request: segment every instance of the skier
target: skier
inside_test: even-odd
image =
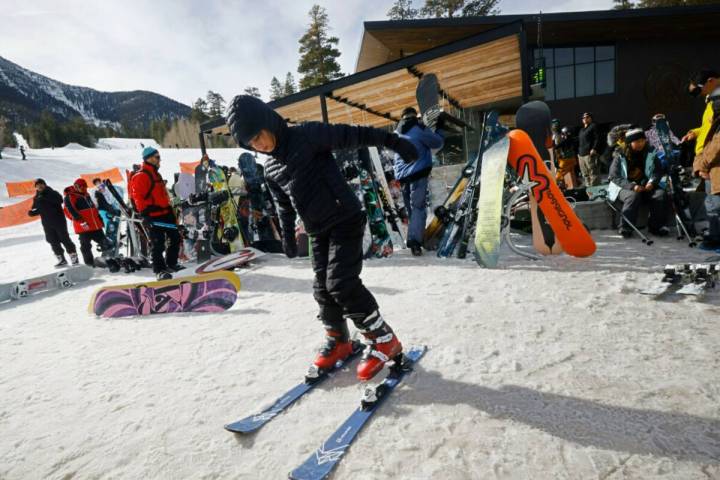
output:
[[[422,244],[427,216],[426,205],[428,178],[432,169],[432,150],[442,148],[444,141],[442,136],[428,128],[419,121],[417,111],[412,107],[407,107],[402,113],[400,121],[395,131],[401,137],[410,141],[418,152],[418,160],[409,162],[404,160],[402,156],[396,153],[394,160],[394,168],[395,178],[401,183],[404,202],[409,216],[409,223],[407,244],[414,256],[422,255]]]
[[[365,146],[384,146],[398,152],[409,162],[417,158],[417,152],[412,143],[395,134],[372,128],[310,122],[297,126],[288,126],[283,118],[259,99],[246,95],[235,96],[228,109],[227,123],[232,134],[240,146],[270,155],[265,165],[266,180],[276,201],[281,221],[283,249],[289,258],[297,256],[297,246],[294,231],[297,212],[312,238],[313,269],[315,273],[314,296],[319,305],[319,318],[326,330],[326,343],[315,358],[314,367],[327,370],[339,360],[347,358],[352,349],[347,324],[349,318],[366,338],[367,346],[363,359],[357,367],[357,377],[364,382],[380,371],[385,363],[401,353],[402,345],[379,312],[377,302],[361,281],[363,249],[362,244],[366,218],[359,201],[345,181],[332,155],[334,149],[355,149]]]
[[[649,213],[648,228],[651,233],[657,236],[667,236],[669,232],[668,228],[664,225],[667,218],[668,205],[666,192],[659,187],[661,176],[655,151],[648,145],[644,132],[641,128],[634,128],[627,131],[625,135],[625,149],[618,149],[614,152],[609,174],[609,180],[621,188],[617,198],[622,204],[622,212],[627,219],[635,225],[641,203],[649,204]],[[631,228],[622,221],[619,233],[625,238],[629,238],[632,234]]]
[[[70,257],[72,265],[77,265],[79,262],[76,247],[69,236],[66,220],[63,210],[63,197],[56,191],[47,185],[43,178],[38,178],[35,182],[36,193],[34,197],[32,207],[28,214],[30,216],[40,216],[46,240],[50,244],[54,254],[56,255],[58,262],[54,267],[62,267],[67,265],[63,250],[63,246]]]
[[[553,149],[556,154],[558,163],[556,177],[556,181],[562,190],[566,189],[565,178],[569,173],[573,179],[571,187],[574,188],[575,178],[575,171],[577,164],[577,144],[575,139],[571,134],[569,127],[565,126],[557,131],[553,132]]]
[[[706,105],[702,118],[701,126],[691,130],[682,138],[680,142],[695,141],[695,157],[700,156],[706,144],[707,137],[712,125],[716,110],[710,97],[715,90],[720,87],[720,75],[717,71],[706,69],[697,74],[688,87],[688,91],[692,97],[704,96]],[[705,171],[701,168],[696,169],[694,165],[693,169],[698,176],[702,178],[706,195],[705,202],[705,207],[709,224],[709,229],[699,247],[706,250],[715,250],[720,248],[720,195],[714,195],[712,185],[710,171]]]
[[[582,115],[582,121],[583,125],[578,136],[579,147],[578,148],[578,159],[585,186],[597,186],[600,182],[599,148],[601,140],[597,127],[593,120],[592,113],[587,112]]]
[[[159,173],[161,159],[159,151],[152,147],[145,147],[142,152],[143,164],[141,169],[132,176],[130,190],[135,207],[142,217],[152,244],[152,258],[153,270],[159,280],[172,278],[173,273],[183,268],[177,264],[180,248],[180,236],[177,228],[156,225],[156,222],[170,224],[177,226],[176,218],[171,206],[170,199],[163,179]],[[169,243],[165,252],[166,239]]]
[[[79,235],[80,241],[80,250],[85,264],[89,266],[94,266],[94,260],[92,249],[91,241],[97,242],[103,252],[109,251],[110,246],[103,232],[103,223],[98,210],[94,204],[87,189],[87,183],[84,179],[80,178],[75,181],[73,185],[68,187],[64,191],[65,215],[72,220],[75,233]]]
[[[27,160],[25,152],[25,149],[23,145],[20,145],[19,150],[20,153],[22,157],[22,160]]]
[[[96,188],[94,195],[96,205],[105,226],[105,233],[106,237],[113,247],[115,246],[117,230],[119,225],[120,209],[114,205],[115,202],[107,191],[106,187],[102,182],[100,178],[93,178],[93,184]],[[123,193],[119,191],[121,195]],[[114,188],[119,189],[119,187]]]

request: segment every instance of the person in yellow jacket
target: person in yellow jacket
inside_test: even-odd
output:
[[[700,155],[705,147],[708,134],[713,123],[714,113],[713,102],[710,98],[711,93],[720,87],[720,74],[714,70],[707,69],[701,71],[690,84],[688,88],[689,93],[695,97],[703,95],[706,105],[702,118],[701,126],[691,130],[681,139],[681,142],[696,140],[695,153],[696,157]],[[695,173],[703,179],[706,194],[705,205],[709,225],[709,229],[700,245],[700,249],[711,250],[720,250],[720,195],[713,194],[710,171],[694,167]],[[713,168],[720,168],[719,166]]]

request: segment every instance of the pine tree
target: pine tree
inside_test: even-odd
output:
[[[451,18],[459,16],[478,16],[495,15],[499,13],[497,6],[500,0],[425,0],[425,4],[421,10],[421,15],[426,18]]]
[[[207,113],[208,109],[207,101],[199,97],[193,104],[191,108],[191,112],[189,117],[192,122],[201,123],[205,121],[209,118]]]
[[[207,115],[211,118],[219,117],[223,115],[225,108],[225,101],[221,94],[214,92],[209,90],[206,96],[207,104]]]
[[[394,20],[400,20],[413,19],[417,17],[419,12],[416,8],[412,8],[412,0],[395,0],[392,7],[388,10],[387,15],[389,19]]]
[[[341,54],[335,46],[340,42],[338,38],[329,36],[328,16],[325,9],[314,4],[309,13],[311,21],[307,31],[299,41],[300,45],[299,52],[301,56],[297,72],[302,75],[300,82],[300,89],[305,89],[326,83],[342,76],[340,65],[336,60]]]
[[[288,72],[283,86],[284,96],[292,95],[297,92],[297,88],[294,77],[291,72]]]
[[[277,77],[273,76],[270,85],[270,93],[269,97],[271,101],[285,96],[283,85],[280,82]]]
[[[635,8],[635,4],[633,3],[629,0],[613,0],[614,5],[613,9],[620,10],[630,9]]]
[[[252,96],[257,98],[261,98],[261,94],[258,88],[249,86],[243,90],[244,94]]]

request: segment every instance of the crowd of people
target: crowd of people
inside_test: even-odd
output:
[[[720,123],[720,75],[714,70],[707,69],[700,72],[688,85],[688,92],[694,97],[703,97],[706,105],[699,125],[679,139],[670,129],[665,114],[659,113],[650,118],[650,127],[646,131],[638,125],[623,124],[613,127],[607,137],[607,156],[610,160],[607,178],[604,183],[600,153],[604,148],[604,137],[600,132],[591,112],[584,112],[581,117],[582,125],[576,135],[570,126],[561,127],[555,119],[552,125],[553,142],[557,171],[556,179],[561,188],[594,187],[607,183],[612,202],[620,203],[622,215],[618,232],[624,237],[632,237],[636,222],[643,206],[648,210],[648,231],[655,236],[665,236],[669,234],[667,223],[675,205],[668,178],[675,168],[694,176],[706,195],[705,206],[709,227],[704,233],[701,248],[715,250],[720,248],[720,139],[716,132]],[[657,131],[660,121],[669,127],[665,133]],[[680,158],[683,149],[691,154]],[[663,135],[668,136],[664,146]]]

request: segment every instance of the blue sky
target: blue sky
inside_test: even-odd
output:
[[[0,33],[0,55],[24,67],[63,82],[108,91],[144,89],[157,92],[187,104],[210,90],[218,91],[228,100],[247,86],[258,86],[266,100],[272,75],[282,78],[291,70],[297,79],[298,42],[309,22],[307,13],[315,2],[327,8],[333,35],[340,38],[341,64],[344,73],[352,73],[361,41],[363,20],[383,20],[393,0],[299,0],[295,1],[249,0],[159,0],[151,1],[129,0],[96,1],[48,0],[4,0],[4,16]],[[502,14],[610,9],[612,0],[541,1],[500,0]]]

